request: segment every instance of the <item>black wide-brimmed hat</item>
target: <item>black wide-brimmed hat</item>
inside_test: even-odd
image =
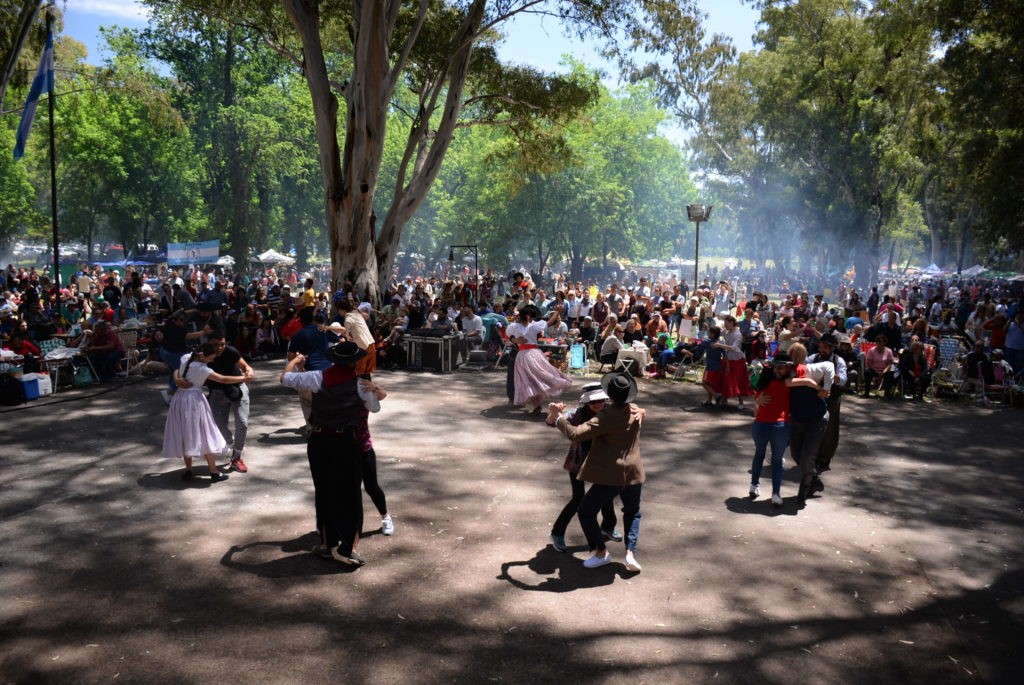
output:
[[[354,365],[357,361],[366,356],[367,351],[359,347],[356,343],[349,341],[343,341],[331,348],[329,356],[331,360],[334,364],[345,365]]]
[[[605,392],[612,401],[618,403],[626,403],[631,402],[636,398],[638,391],[637,383],[633,377],[627,373],[623,372],[611,372],[604,375],[601,380],[601,385]]]

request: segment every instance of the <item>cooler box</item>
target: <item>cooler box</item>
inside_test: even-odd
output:
[[[33,380],[37,381],[38,385],[39,396],[47,396],[52,394],[52,383],[49,375],[40,373],[33,373],[31,374],[25,374],[22,376],[22,380]]]
[[[24,375],[20,380],[21,381],[26,400],[33,400],[39,398],[40,395],[39,384],[38,380],[34,379],[26,379]]]

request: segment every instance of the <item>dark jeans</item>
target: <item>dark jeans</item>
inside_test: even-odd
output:
[[[507,365],[506,370],[507,374],[506,379],[506,393],[509,401],[513,403],[515,392],[515,384],[514,373],[515,361],[518,350],[516,349],[512,349],[507,356]]]
[[[317,526],[323,540],[329,547],[338,544],[340,554],[347,557],[352,551],[353,545],[362,528],[363,516],[361,487],[362,483],[363,460],[351,430],[342,435],[312,432],[307,447],[307,455],[314,485]]]
[[[904,394],[910,394],[917,398],[921,398],[931,384],[932,377],[930,373],[926,372],[921,374],[921,376],[916,378],[911,374],[901,374]]]
[[[882,375],[870,368],[865,368],[864,375],[864,396],[868,395],[875,379],[881,375],[882,381],[881,386],[885,397],[891,397],[893,392],[894,378],[894,373],[890,371]]]
[[[108,382],[114,379],[115,373],[115,368],[118,361],[123,358],[124,353],[115,351],[107,351],[103,352],[89,352],[88,355],[90,361],[99,374],[101,382]]]
[[[820,469],[828,469],[837,449],[839,440],[839,426],[842,392],[834,386],[828,400],[828,410],[829,418],[816,455],[816,466]]]
[[[593,484],[584,496],[578,511],[579,519],[591,550],[605,550],[605,544],[601,529],[597,522],[597,513],[617,496],[621,497],[626,549],[636,552],[641,519],[640,506],[642,483],[625,487]]]
[[[554,523],[551,530],[552,535],[561,536],[565,535],[569,523],[577,513],[585,494],[585,483],[576,479],[575,474],[569,473],[570,478],[572,498],[565,506]],[[610,500],[601,508],[602,520],[601,529],[610,532],[614,530],[617,523],[617,517],[614,510],[614,501]]]
[[[375,451],[371,449],[362,453],[362,475],[363,487],[381,516],[388,513],[385,494],[377,481],[377,472]]]
[[[812,482],[816,476],[815,461],[818,450],[828,422],[828,414],[816,421],[806,422],[791,421],[790,453],[800,466],[804,484]]]

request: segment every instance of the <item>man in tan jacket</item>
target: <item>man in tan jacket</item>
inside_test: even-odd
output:
[[[592,441],[589,454],[579,470],[578,479],[592,484],[580,504],[578,516],[593,555],[583,562],[586,568],[595,568],[611,563],[612,557],[607,547],[596,517],[602,507],[617,496],[621,498],[626,547],[625,566],[631,572],[638,573],[642,569],[635,557],[641,519],[640,506],[642,487],[645,475],[639,444],[639,436],[644,411],[631,403],[637,394],[637,383],[628,373],[612,372],[602,377],[602,386],[611,401],[602,411],[588,421],[578,426],[571,425],[563,413],[564,404],[549,404],[549,423],[553,423],[568,439],[576,441]]]

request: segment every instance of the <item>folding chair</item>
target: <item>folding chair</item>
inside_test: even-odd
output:
[[[123,360],[123,371],[126,375],[137,374],[141,374],[141,359],[138,350],[138,330],[122,330],[118,332],[118,336],[125,349],[125,356]]]
[[[1010,393],[1013,387],[1012,383],[1012,379],[1008,379],[1002,366],[997,364],[992,364],[992,383],[986,383],[984,363],[980,363],[978,371],[982,387],[983,394],[987,399],[990,395],[997,396],[1000,402],[1007,402],[1010,398]]]
[[[568,361],[570,373],[585,373],[589,364],[588,363],[586,351],[584,345],[580,343],[574,343],[569,350],[569,359]]]

